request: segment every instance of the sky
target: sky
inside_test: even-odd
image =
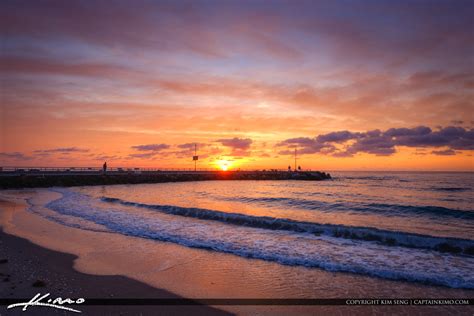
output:
[[[294,163],[294,150],[298,153],[298,163],[303,169],[334,170],[435,170],[474,171],[474,1],[386,1],[380,0],[300,1],[228,1],[42,1],[2,0],[0,4],[0,30],[2,37],[0,64],[1,99],[0,120],[0,166],[75,166],[100,167],[105,160],[110,167],[193,168],[194,147],[197,143],[200,168],[258,169],[285,168]]]

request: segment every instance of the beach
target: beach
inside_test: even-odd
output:
[[[1,279],[0,296],[5,299],[18,298],[32,299],[36,294],[54,293],[54,297],[71,298],[77,299],[78,295],[87,293],[88,298],[106,298],[110,299],[127,298],[142,298],[179,299],[180,297],[164,290],[157,289],[123,276],[97,276],[85,274],[74,270],[73,265],[76,256],[58,252],[37,246],[26,240],[0,232],[0,251],[2,258],[9,261],[0,265],[0,273]],[[228,313],[209,307],[200,306],[101,306],[72,306],[87,315],[154,315],[158,314],[169,315],[175,315],[179,313],[202,315],[227,315]],[[30,307],[27,311],[29,315],[63,314],[65,312],[52,309]],[[25,314],[19,308],[7,310],[6,315],[18,315]]]
[[[470,283],[468,274],[464,280],[450,278],[450,273],[463,270],[461,260],[470,260],[468,257],[440,253],[445,260],[458,260],[457,266],[432,268],[447,272],[434,282],[454,284],[450,287],[422,282],[387,279],[366,274],[331,271],[324,267],[320,268],[300,265],[297,256],[292,262],[244,257],[229,252],[217,243],[212,250],[184,244],[185,235],[179,240],[160,241],[165,235],[145,238],[136,234],[145,230],[130,230],[125,234],[118,231],[118,225],[125,214],[147,216],[148,226],[165,215],[167,221],[178,221],[180,234],[189,234],[191,227],[208,222],[205,218],[197,220],[180,215],[145,213],[140,209],[116,206],[117,201],[102,201],[107,208],[96,214],[93,207],[85,199],[81,203],[64,204],[69,199],[95,196],[96,192],[111,199],[117,191],[124,199],[123,188],[130,192],[136,187],[139,193],[154,190],[156,185],[141,185],[141,187],[127,186],[84,187],[75,189],[38,189],[2,191],[1,225],[8,235],[2,234],[2,245],[6,250],[8,262],[0,267],[10,280],[2,283],[2,297],[28,297],[36,292],[48,290],[52,295],[91,298],[142,298],[181,297],[198,299],[213,298],[465,298],[472,297],[472,290],[461,288]],[[230,306],[196,307],[183,306],[93,307],[84,305],[80,308],[92,308],[93,313],[101,308],[113,314],[117,312],[155,311],[186,313],[189,307],[192,313],[226,312],[245,315],[256,313],[266,314],[295,312],[303,315],[318,312],[332,314],[348,312],[359,314],[409,311],[414,314],[431,315],[453,313],[471,315],[471,306],[303,306]],[[308,238],[291,232],[247,227],[244,232],[256,241],[260,238],[270,238],[276,233],[281,245],[286,240],[298,245],[299,240]],[[115,213],[112,227],[104,219],[80,218],[78,213],[74,216],[57,213],[59,201],[71,212],[78,206],[84,214],[105,216],[110,208],[124,213]],[[180,204],[175,200],[184,195],[172,190],[183,184],[161,184],[169,204]],[[13,268],[12,263],[36,260],[26,249],[31,248],[45,259],[24,268]],[[213,220],[208,223],[224,230],[230,236],[240,233],[230,229],[243,229],[236,224],[221,224]],[[341,239],[344,244],[362,243],[374,249],[381,242]],[[211,208],[205,201],[192,199],[186,203],[195,204],[203,210]],[[247,210],[240,209],[248,215],[252,212],[264,212],[258,205],[251,204]],[[402,251],[409,257],[411,249],[381,245],[384,249]],[[31,287],[36,279],[45,278],[47,286],[40,288]],[[260,246],[263,254],[271,241],[262,239]],[[192,231],[195,243],[203,238],[198,231]],[[161,235],[170,229],[169,222],[158,230]],[[249,182],[249,185],[275,185],[271,182]],[[324,244],[318,244],[320,255],[324,255]],[[220,183],[202,183],[198,186],[214,186]],[[201,192],[204,187],[195,187],[194,194]],[[224,204],[216,205],[217,209],[225,210]],[[214,238],[225,238],[214,231]],[[423,256],[426,250],[419,250],[417,254]],[[157,190],[155,196],[149,199],[159,199]],[[430,256],[439,254],[430,250]],[[273,214],[277,217],[277,210],[272,209]],[[342,260],[344,251],[337,257]],[[273,249],[283,255],[283,250]],[[188,209],[187,216],[194,214]],[[34,245],[22,239],[33,241]],[[372,270],[380,269],[373,265]],[[188,227],[189,219],[193,225]],[[21,269],[32,272],[23,273]],[[151,201],[142,201],[148,205]],[[206,233],[211,233],[209,226]]]
[[[128,298],[150,298],[177,299],[181,297],[167,291],[155,288],[148,285],[120,275],[100,276],[81,273],[74,269],[75,255],[56,251],[41,247],[27,240],[0,231],[0,250],[2,262],[0,266],[1,285],[0,290],[0,297],[4,299],[19,298],[31,299],[38,293],[44,294],[51,293],[54,297],[71,298],[75,299],[85,295],[89,298],[103,298],[107,299]],[[84,305],[76,307],[85,314],[94,315],[154,315],[159,314],[168,315],[185,314],[208,315],[227,315],[228,313],[209,307],[201,306],[94,306]],[[64,314],[64,311],[34,307],[28,308],[28,314],[35,315]],[[3,215],[10,210],[24,206],[3,200],[0,203]],[[7,315],[18,315],[25,314],[19,308],[5,311]],[[7,307],[2,305],[2,309]]]

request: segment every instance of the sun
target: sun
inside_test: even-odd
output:
[[[219,168],[223,171],[227,171],[228,170],[230,166],[230,162],[226,160],[218,160],[216,163]]]

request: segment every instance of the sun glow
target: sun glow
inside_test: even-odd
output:
[[[217,162],[216,160],[216,164],[222,171],[226,171],[228,170],[230,166],[230,162],[226,160],[218,160]]]

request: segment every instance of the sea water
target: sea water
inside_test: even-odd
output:
[[[204,254],[221,253],[243,258],[251,265],[256,262],[270,262],[289,267],[299,267],[359,275],[376,278],[435,285],[450,288],[470,289],[474,288],[474,194],[474,173],[342,172],[334,172],[332,181],[215,181],[56,188],[49,190],[62,194],[60,198],[51,201],[41,208],[30,207],[31,211],[63,225],[91,231],[101,231],[141,238],[159,243],[165,242],[196,249],[202,249]]]

